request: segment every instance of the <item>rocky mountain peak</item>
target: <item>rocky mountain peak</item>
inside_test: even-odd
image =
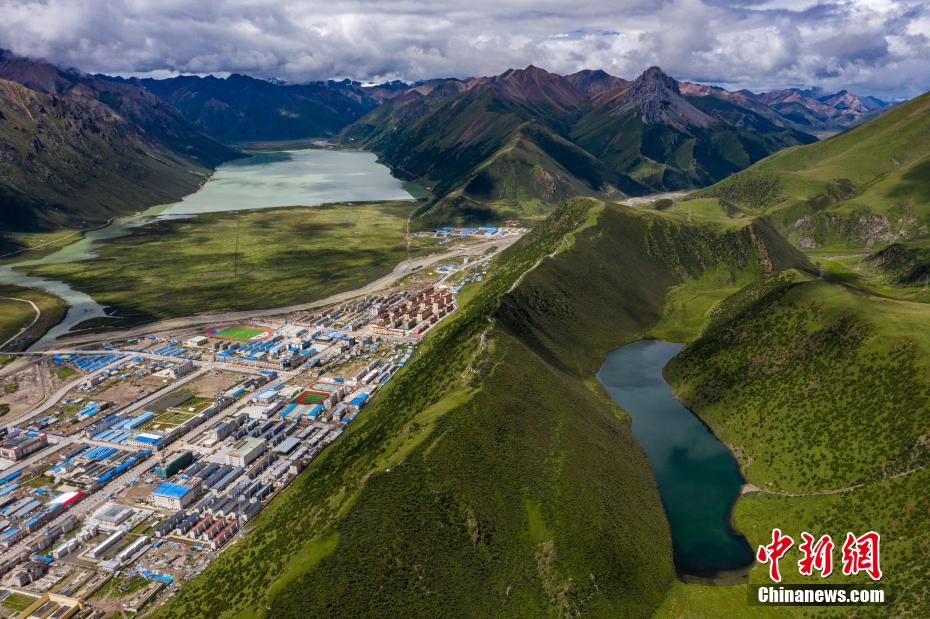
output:
[[[652,90],[665,89],[671,90],[676,93],[680,93],[678,81],[668,75],[659,66],[653,66],[646,70],[643,74],[634,81],[634,88],[638,85],[643,89],[650,89]]]
[[[707,127],[715,122],[712,118],[689,103],[681,95],[679,83],[656,66],[648,69],[631,84],[625,95],[619,111],[626,111],[638,108],[641,112],[642,121],[646,124],[668,124],[682,130],[690,126]]]

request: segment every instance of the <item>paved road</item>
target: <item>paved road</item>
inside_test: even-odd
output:
[[[31,348],[31,353],[53,347],[75,346],[85,343],[101,342],[115,337],[128,338],[166,331],[173,331],[201,324],[218,324],[247,321],[254,318],[284,314],[314,309],[346,301],[353,298],[374,293],[392,286],[404,277],[433,263],[444,261],[468,254],[480,254],[492,247],[497,247],[495,254],[514,243],[520,236],[511,235],[470,245],[461,246],[449,251],[405,260],[399,263],[391,273],[371,282],[360,288],[302,304],[259,310],[231,311],[169,319],[126,330],[80,335],[60,338],[55,342],[47,342]]]
[[[12,300],[28,304],[32,307],[35,312],[35,316],[31,323],[22,329],[6,341],[0,344],[0,349],[2,349],[22,335],[36,324],[40,317],[41,313],[38,307],[34,302],[30,300],[12,297],[0,297],[0,299]]]

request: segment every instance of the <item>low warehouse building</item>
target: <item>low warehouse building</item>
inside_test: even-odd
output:
[[[102,507],[95,511],[91,519],[91,521],[103,526],[115,527],[123,523],[134,513],[134,509],[114,503],[107,503]]]

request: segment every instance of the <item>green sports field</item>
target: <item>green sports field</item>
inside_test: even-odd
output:
[[[259,328],[240,326],[230,326],[221,328],[211,331],[210,335],[213,337],[232,340],[249,341],[260,336],[268,334],[267,330]]]
[[[315,393],[311,391],[308,391],[301,394],[295,401],[300,404],[307,405],[318,404],[322,402],[327,399],[326,395]]]

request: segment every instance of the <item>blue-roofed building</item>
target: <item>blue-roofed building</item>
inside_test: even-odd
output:
[[[152,491],[151,496],[153,503],[158,507],[174,510],[179,510],[184,508],[195,501],[199,498],[199,483],[193,485],[163,482]]]
[[[349,402],[349,406],[354,408],[357,410],[361,408],[365,403],[369,395],[367,392],[362,392],[356,396]]]

